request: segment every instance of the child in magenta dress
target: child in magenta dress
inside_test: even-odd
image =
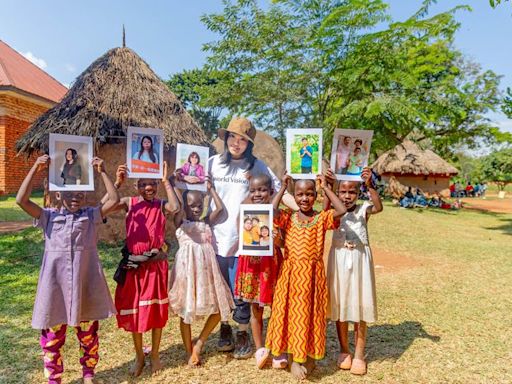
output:
[[[97,247],[97,226],[119,201],[117,191],[105,171],[103,160],[94,157],[92,164],[99,172],[107,190],[107,197],[101,207],[85,207],[85,192],[75,191],[56,192],[56,197],[63,204],[60,209],[44,209],[30,200],[33,179],[36,173],[49,165],[50,159],[47,154],[38,158],[24,180],[16,197],[17,204],[34,219],[37,226],[42,228],[45,236],[45,247],[37,290],[31,327],[41,330],[40,344],[43,350],[44,372],[49,384],[60,384],[63,371],[63,362],[61,351],[65,342],[67,326],[74,326],[80,345],[80,362],[82,366],[83,382],[87,384],[93,384],[94,370],[99,360],[98,347],[98,320],[107,318],[116,313],[98,256]]]
[[[169,181],[167,163],[163,163],[164,170],[162,180],[167,194],[168,202],[156,198],[158,183],[157,179],[137,179],[136,186],[139,196],[122,198],[115,210],[125,209],[126,213],[126,245],[124,251],[123,258],[116,274],[117,285],[115,295],[118,327],[132,333],[135,351],[135,362],[132,372],[133,376],[139,376],[142,372],[144,366],[143,333],[152,330],[152,346],[150,354],[151,369],[153,373],[161,369],[159,350],[162,330],[168,319],[168,271],[167,246],[164,240],[165,230],[166,214],[175,214],[179,208],[179,204]],[[117,171],[116,184],[117,188],[126,180],[126,165],[120,165]]]
[[[230,289],[221,272],[212,243],[212,232],[209,225],[210,220],[215,220],[223,210],[223,204],[211,183],[207,180],[207,187],[216,208],[203,220],[204,196],[200,191],[185,191],[183,195],[183,209],[174,217],[179,248],[175,258],[175,263],[171,273],[169,296],[171,311],[180,317],[180,329],[183,342],[186,351],[189,366],[196,366],[201,363],[200,356],[202,348],[208,337],[220,320],[227,321],[231,315],[231,311],[234,307],[234,303]],[[191,324],[204,316],[206,321],[198,338],[193,343],[191,333]]]

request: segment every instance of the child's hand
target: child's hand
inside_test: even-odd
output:
[[[362,170],[361,177],[362,179],[367,186],[368,186],[372,185],[371,178],[372,174],[371,169],[372,168],[366,167]]]
[[[336,178],[334,173],[332,169],[330,168],[328,168],[324,175],[325,177],[325,182],[326,180],[327,184],[334,185],[336,181]]]
[[[206,177],[205,175],[205,180],[207,188],[208,193],[215,189],[212,182],[211,181],[211,177],[207,175]]]
[[[292,177],[290,175],[289,176],[285,170],[285,174],[283,175],[282,184],[282,188],[287,189],[291,182],[292,181]]]
[[[162,182],[168,181],[169,179],[169,173],[168,166],[166,161],[164,161],[163,164],[163,171]]]
[[[327,182],[325,176],[320,174],[321,175],[317,175],[317,179],[320,183],[320,188],[324,189],[328,187]]]
[[[127,173],[127,165],[125,164],[121,164],[123,165],[119,165],[116,172],[116,178],[115,185],[119,186],[118,187],[122,185],[126,179]]]
[[[43,169],[48,167],[50,163],[50,159],[49,155],[45,154],[37,158],[34,164],[37,168],[37,172],[38,172]]]
[[[94,157],[91,163],[95,170],[99,173],[105,172],[105,169],[104,160],[98,157]]]

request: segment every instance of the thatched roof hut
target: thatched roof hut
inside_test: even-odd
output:
[[[206,135],[187,112],[177,98],[143,60],[131,49],[122,47],[110,50],[91,64],[78,78],[61,102],[48,111],[35,121],[27,132],[17,143],[17,150],[28,155],[33,152],[48,152],[49,133],[56,133],[94,137],[96,153],[106,161],[108,172],[114,177],[117,166],[124,163],[126,158],[126,131],[129,126],[133,126],[162,129],[164,133],[165,158],[173,167],[175,144],[179,142],[200,145],[209,145]],[[101,239],[116,240],[124,238],[124,219],[122,214],[113,216],[100,232]],[[95,204],[106,192],[98,177],[95,181],[96,190],[94,196],[90,198],[89,204]],[[132,183],[127,181],[120,191],[122,196],[132,195],[136,193]]]
[[[110,50],[91,64],[77,79],[60,103],[49,110],[33,123],[30,129],[18,142],[16,147],[19,152],[29,154],[35,151],[46,152],[48,148],[48,134],[53,133],[92,136],[98,144],[118,143],[120,138],[125,137],[127,126],[154,127],[164,130],[164,138],[166,146],[173,146],[178,142],[202,145],[208,145],[207,137],[187,112],[177,98],[151,69],[135,52],[128,48],[115,48]]]
[[[458,174],[458,170],[429,149],[423,150],[415,143],[409,140],[406,140],[389,151],[381,155],[373,164],[373,168],[381,175],[390,174],[413,175],[435,175],[452,176]]]
[[[443,195],[449,195],[448,187],[450,178],[458,174],[458,170],[432,151],[422,149],[415,143],[409,140],[406,140],[389,151],[384,153],[376,160],[372,166],[385,180],[389,180],[391,176],[395,177],[397,181],[404,185],[422,189],[425,192],[432,193],[437,192]]]

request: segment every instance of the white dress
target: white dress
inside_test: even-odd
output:
[[[175,232],[180,246],[175,257],[175,263],[171,272],[169,298],[170,309],[172,313],[181,317],[186,324],[190,324],[200,318],[206,317],[212,314],[219,313],[222,321],[229,321],[234,304],[231,292],[220,270],[212,244],[212,233],[209,225],[203,222],[197,222],[185,220]]]
[[[328,318],[334,321],[364,322],[375,322],[377,318],[374,265],[368,238],[366,216],[367,210],[371,205],[368,201],[356,207],[354,211],[348,212],[342,217],[339,229],[334,231],[332,244],[328,261],[328,285],[329,291]],[[355,248],[349,249],[345,244],[352,244]]]

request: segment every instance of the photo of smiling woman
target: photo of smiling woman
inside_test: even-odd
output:
[[[162,169],[161,160],[163,156],[163,138],[162,131],[158,129],[133,127],[128,127],[127,156],[127,161],[130,178],[160,178],[162,174]]]
[[[206,190],[206,185],[205,162],[208,158],[209,152],[209,148],[207,147],[178,143],[176,149],[176,163],[177,167],[176,172],[176,185],[179,189],[198,190],[205,192]]]
[[[64,185],[72,185],[70,184],[81,185],[81,177],[82,173],[78,153],[74,148],[68,148],[65,153],[65,161],[62,168],[61,176]]]

